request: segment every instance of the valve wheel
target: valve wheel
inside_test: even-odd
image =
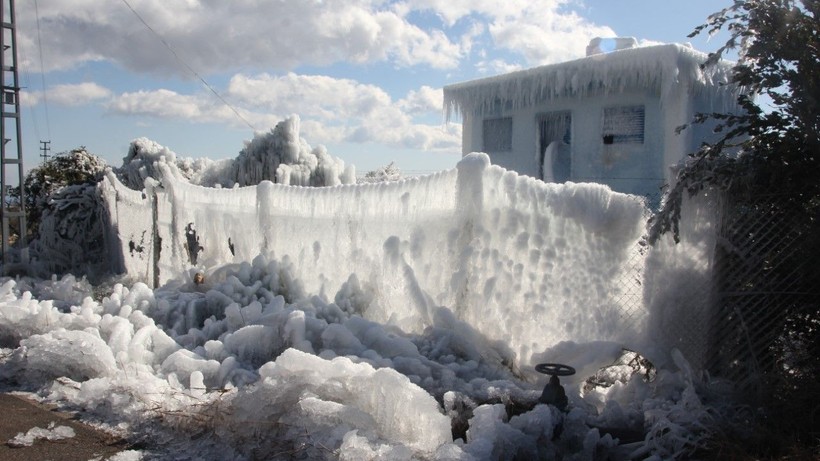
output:
[[[564,364],[552,363],[542,363],[535,366],[535,370],[540,373],[549,375],[558,376],[567,376],[574,375],[577,371],[572,367]]]

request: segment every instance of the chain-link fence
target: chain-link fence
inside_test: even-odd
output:
[[[650,337],[659,338],[666,348],[678,348],[694,367],[709,371],[709,375],[729,379],[747,396],[759,401],[776,388],[798,380],[807,382],[820,377],[820,233],[820,204],[806,201],[794,196],[763,193],[735,187],[715,202],[716,213],[682,217],[689,226],[708,228],[709,232],[696,233],[694,242],[691,235],[683,237],[681,244],[665,248],[648,248],[641,242],[624,269],[618,282],[622,289],[613,295],[618,305],[625,306],[622,322],[635,328],[647,328]],[[710,267],[705,270],[686,268],[686,257],[676,259],[670,252],[685,254],[696,248],[705,252],[697,258],[708,259]],[[811,410],[820,421],[820,411],[815,403]],[[654,251],[661,265],[650,263]],[[668,272],[660,276],[652,273],[659,270]],[[674,287],[663,284],[674,279]]]
[[[749,395],[757,398],[764,397],[780,382],[817,377],[820,339],[820,232],[818,204],[804,201],[794,196],[734,190],[729,193],[719,232],[715,263],[716,289],[710,336],[710,352],[706,367],[715,375],[726,377],[736,383]]]

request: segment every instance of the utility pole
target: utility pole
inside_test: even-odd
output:
[[[24,176],[19,96],[20,90],[18,75],[17,38],[14,0],[2,0],[3,4],[0,10],[0,74],[0,90],[2,94],[0,101],[0,137],[3,141],[0,146],[0,190],[3,196],[0,212],[2,219],[2,249],[3,275],[12,272],[14,264],[18,264],[22,270],[28,262],[26,231]],[[19,188],[19,203],[12,203],[8,195],[11,187],[8,183],[8,174],[16,177]],[[12,251],[12,224],[15,224],[18,237],[17,244],[21,251],[15,255]]]
[[[40,156],[42,160],[44,164],[50,157],[49,153],[50,151],[50,142],[52,141],[40,141],[41,146],[40,147],[41,152]]]

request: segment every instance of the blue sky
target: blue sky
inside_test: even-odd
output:
[[[581,57],[590,38],[601,36],[634,36],[640,41],[689,42],[702,51],[713,51],[720,43],[705,37],[685,37],[710,14],[730,4],[730,0],[471,0],[70,0],[16,0],[21,85],[25,87],[23,114],[23,145],[28,169],[38,163],[40,140],[51,140],[52,154],[82,145],[114,166],[119,166],[132,139],[145,136],[186,157],[234,158],[255,131],[267,131],[291,113],[301,116],[302,136],[313,146],[321,144],[363,172],[394,161],[404,171],[429,171],[452,167],[460,157],[460,124],[445,124],[441,110],[441,88],[448,84]],[[231,107],[227,106],[198,79],[203,78]]]

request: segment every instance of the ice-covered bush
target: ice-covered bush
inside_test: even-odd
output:
[[[96,184],[101,178],[106,166],[105,161],[87,151],[85,147],[80,147],[70,151],[61,153],[33,168],[26,175],[24,181],[28,230],[32,238],[37,238],[41,216],[47,207],[53,195],[68,186],[91,184]]]
[[[106,259],[103,253],[103,230],[106,222],[105,211],[96,187],[106,166],[103,160],[81,147],[71,151],[59,154],[29,171],[25,178],[26,206],[32,263],[28,266],[29,272],[47,277],[53,273],[62,274],[67,272],[94,274],[106,265]]]
[[[389,164],[368,172],[366,173],[364,177],[358,179],[358,183],[373,183],[397,181],[401,180],[402,176],[401,172],[397,166],[395,166],[394,162],[390,162]]]
[[[107,258],[104,242],[104,226],[108,225],[107,215],[98,190],[95,184],[83,184],[67,186],[52,194],[47,204],[43,207],[38,236],[31,244],[35,258],[33,264],[43,275],[71,273],[97,276],[107,272]]]

